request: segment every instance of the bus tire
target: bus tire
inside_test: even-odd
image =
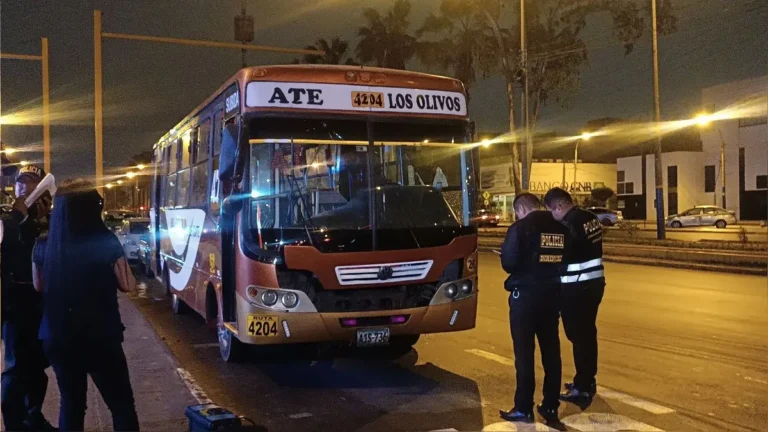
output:
[[[237,363],[242,361],[246,353],[247,346],[240,341],[231,331],[222,324],[219,324],[217,331],[218,335],[218,341],[220,354],[223,360],[228,363]]]
[[[420,335],[416,334],[417,335],[403,335],[393,336],[390,342],[390,346],[392,349],[397,351],[402,350],[407,351],[411,349],[418,341],[420,339]]]
[[[184,302],[178,295],[176,292],[172,296],[172,309],[174,314],[179,315],[183,314],[187,311],[187,306]]]

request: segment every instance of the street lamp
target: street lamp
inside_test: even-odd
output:
[[[147,167],[143,164],[139,164],[135,167],[140,170],[143,170]]]
[[[481,145],[485,148],[486,148],[490,147],[491,143],[491,141],[487,139],[485,139],[481,141]]]
[[[587,132],[583,132],[580,136],[580,138],[575,141],[574,158],[574,179],[573,183],[575,184],[577,180],[578,156],[578,150],[579,144],[583,141],[588,141],[596,134]]]
[[[721,185],[721,204],[723,208],[726,208],[726,184],[725,161],[725,142],[720,128],[716,127],[720,138],[720,163]],[[712,122],[713,116],[705,113],[700,113],[695,118],[697,125],[701,128],[707,128]],[[713,199],[713,203],[716,205],[717,196],[715,192]]]
[[[133,172],[129,172],[125,174],[125,178],[126,177],[129,179],[131,179],[135,177],[136,175],[137,174]]]
[[[23,167],[28,165],[31,163],[28,161],[22,161],[18,164]]]

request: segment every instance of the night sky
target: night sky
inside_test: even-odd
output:
[[[239,13],[240,0],[57,0],[2,0],[0,15],[0,49],[5,53],[39,54],[39,38],[46,35],[50,39],[51,93],[52,114],[68,114],[52,127],[52,166],[58,178],[93,174],[93,9],[103,10],[103,31],[226,41],[233,40],[233,16]],[[208,96],[240,67],[240,51],[178,46],[144,42],[105,40],[103,44],[104,66],[104,154],[106,169],[127,164],[132,155],[151,148],[153,142]],[[768,3],[764,0],[673,0],[678,16],[678,32],[660,39],[662,117],[669,118],[687,117],[700,110],[701,87],[767,74],[768,62]],[[607,17],[596,16],[589,21],[585,34],[591,63],[582,70],[581,87],[565,107],[553,104],[542,111],[538,128],[564,134],[575,134],[588,120],[605,117],[619,117],[643,121],[652,119],[651,37],[647,33],[628,57],[614,37]],[[392,4],[392,0],[247,0],[248,7],[256,22],[256,44],[301,48],[319,37],[341,36],[356,45],[356,28],[363,23],[361,12],[367,6],[383,9]],[[2,113],[40,105],[40,62],[2,61]],[[481,131],[504,131],[507,113],[503,83],[499,76],[479,81],[472,89],[471,113]],[[41,146],[42,128],[34,126],[4,126],[1,137],[8,147]],[[413,0],[412,29],[418,27],[427,13],[438,8],[440,0]],[[291,63],[295,56],[253,52],[247,54],[250,65]],[[40,152],[23,155],[23,159],[42,160]],[[425,70],[414,60],[409,69]]]

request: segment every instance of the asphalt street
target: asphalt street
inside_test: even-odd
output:
[[[480,262],[480,303],[476,329],[465,332],[423,336],[413,350],[400,356],[379,349],[337,351],[335,360],[319,360],[299,349],[254,350],[249,362],[228,365],[219,358],[215,332],[193,315],[172,315],[170,303],[154,280],[148,282],[134,300],[189,375],[192,387],[198,386],[212,401],[250,418],[269,431],[318,430],[404,431],[551,430],[542,424],[519,426],[499,420],[497,410],[511,408],[515,382],[506,293],[501,286],[505,277],[494,254],[482,254]],[[767,278],[619,264],[606,264],[608,282],[598,318],[600,354],[597,398],[585,411],[568,403],[561,406],[562,430],[582,431],[657,430],[765,431],[768,414],[768,343],[765,338],[768,321],[768,289]],[[573,375],[571,347],[561,330],[564,378]],[[544,372],[537,370],[537,402]]]

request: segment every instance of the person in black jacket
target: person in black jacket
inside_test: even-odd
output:
[[[501,266],[510,275],[505,282],[505,289],[510,292],[510,324],[515,357],[516,379],[517,384],[513,410],[500,412],[501,418],[510,421],[533,422],[533,402],[535,385],[534,366],[535,339],[538,339],[545,375],[543,388],[544,398],[542,404],[537,406],[538,412],[548,421],[555,421],[557,417],[561,379],[561,365],[559,335],[559,309],[560,279],[567,234],[566,229],[547,212],[539,210],[540,202],[536,196],[526,193],[516,196],[513,205],[517,220],[509,229],[501,249]]]
[[[41,413],[47,390],[48,380],[45,370],[49,365],[37,335],[42,315],[42,299],[32,286],[32,251],[36,240],[46,228],[52,198],[47,193],[27,209],[25,198],[34,190],[45,175],[42,169],[34,165],[21,167],[16,175],[15,193],[17,197],[10,212],[2,214],[3,232],[2,249],[2,339],[5,347],[2,377],[2,413],[6,430],[50,430],[54,429]]]
[[[598,309],[602,299],[605,285],[604,270],[602,260],[602,226],[597,216],[574,205],[571,195],[563,189],[553,188],[544,196],[544,203],[555,219],[566,225],[572,239],[567,248],[567,267],[562,279],[562,307],[561,311],[565,333],[573,346],[573,353],[576,372],[573,382],[565,384],[565,389],[560,399],[573,402],[590,401],[597,391],[596,380],[598,353],[596,320]]]

